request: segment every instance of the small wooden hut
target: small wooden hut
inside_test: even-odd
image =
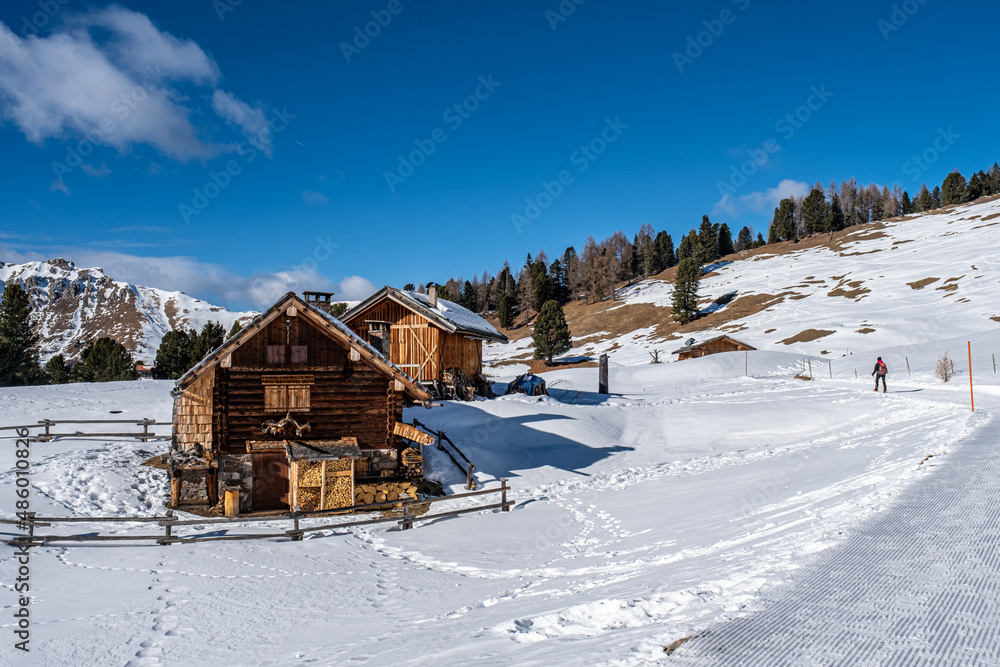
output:
[[[184,499],[214,505],[224,491],[240,491],[240,511],[287,510],[297,502],[302,510],[349,505],[376,486],[396,485],[409,488],[422,471],[401,434],[409,432],[401,422],[404,399],[428,404],[432,397],[410,377],[335,318],[290,292],[176,381],[173,420],[173,452],[188,452],[183,474],[172,476],[174,506]],[[183,488],[197,481],[202,493]],[[194,470],[202,471],[200,480],[194,480]]]
[[[469,385],[485,383],[482,373],[482,347],[484,341],[507,342],[506,338],[482,317],[455,303],[438,297],[435,286],[430,285],[427,294],[396,289],[386,286],[342,315],[341,320],[356,334],[381,351],[396,365],[425,385],[437,391],[437,395],[445,395],[440,387],[454,383],[459,375],[470,381]],[[472,397],[458,392],[461,399]]]
[[[757,349],[749,345],[727,335],[722,335],[697,343],[691,343],[673,352],[678,355],[678,361],[724,352],[754,350]]]

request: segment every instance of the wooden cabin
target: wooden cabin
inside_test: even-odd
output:
[[[342,315],[341,320],[356,334],[381,351],[397,366],[426,386],[435,388],[454,380],[453,369],[460,369],[463,375],[471,381],[482,375],[482,353],[484,341],[508,342],[506,338],[482,317],[455,303],[437,297],[435,286],[430,285],[427,294],[401,290],[386,286]]]
[[[298,503],[301,510],[329,508],[332,501],[344,506],[368,494],[369,486],[398,482],[401,488],[422,474],[422,467],[413,465],[415,457],[399,433],[408,433],[401,423],[404,399],[429,405],[431,395],[341,322],[290,292],[175,382],[173,416],[173,450],[179,465],[171,465],[172,504],[215,505],[225,491],[239,491],[240,512],[286,510],[295,504],[295,495],[313,500]]]
[[[693,358],[701,357],[723,352],[743,351],[757,349],[749,345],[727,335],[723,335],[703,341],[699,343],[691,343],[673,352],[678,355],[678,361]]]

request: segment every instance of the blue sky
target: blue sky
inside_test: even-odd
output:
[[[645,221],[678,238],[708,213],[713,221],[765,232],[778,198],[821,180],[899,183],[913,194],[924,180],[933,188],[955,167],[967,175],[999,159],[994,37],[1000,12],[994,4],[942,1],[807,3],[720,0],[711,3],[611,2],[604,0],[440,2],[405,0],[276,3],[259,0],[87,3],[70,0],[6,0],[0,8],[0,262],[62,256],[81,265],[100,265],[118,279],[186,292],[231,308],[262,308],[287,290],[332,289],[344,298],[362,298],[376,287],[494,272],[544,248],[550,258],[620,229],[631,237]]]

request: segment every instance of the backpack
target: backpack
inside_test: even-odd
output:
[[[883,376],[887,374],[887,365],[883,362],[878,362],[877,366],[878,366],[877,374],[880,376]]]

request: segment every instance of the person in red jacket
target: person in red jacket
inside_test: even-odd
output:
[[[882,383],[883,393],[886,393],[886,383],[885,379],[887,374],[887,367],[880,356],[878,358],[872,374],[875,378],[875,390],[877,393],[880,378]]]

